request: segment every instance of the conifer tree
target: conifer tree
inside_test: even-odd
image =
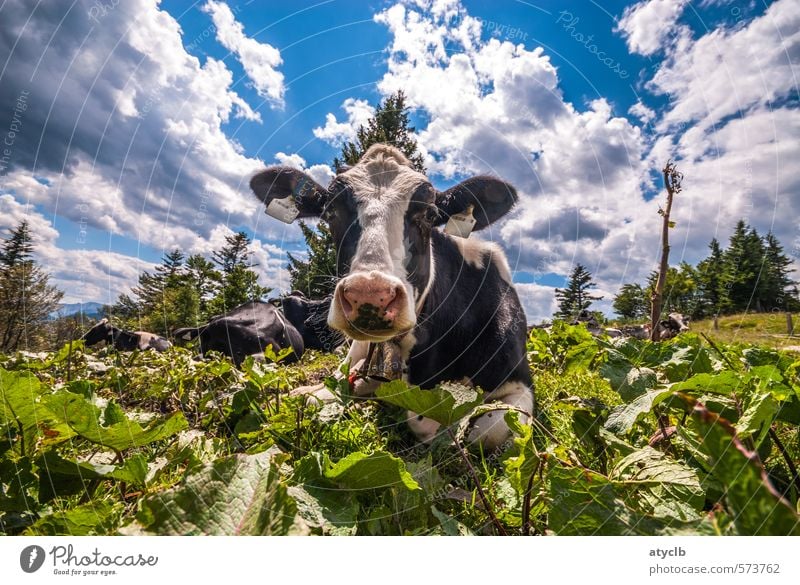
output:
[[[612,305],[615,312],[623,319],[634,321],[635,320],[644,319],[647,315],[649,306],[645,292],[640,284],[636,283],[629,283],[623,285],[620,290],[619,294],[615,296]]]
[[[708,257],[700,262],[697,267],[697,282],[698,296],[697,317],[706,317],[718,315],[727,303],[726,291],[723,280],[724,262],[724,256],[723,251],[717,239],[713,238],[709,245],[710,253]]]
[[[249,247],[251,240],[243,231],[226,236],[226,245],[212,254],[213,261],[220,267],[221,273],[219,292],[208,304],[209,311],[215,314],[224,313],[247,301],[260,299],[269,293],[272,289],[258,284],[258,275],[251,269],[257,265],[249,261],[251,254]]]
[[[575,319],[581,311],[588,309],[592,302],[604,298],[601,296],[590,295],[589,290],[596,287],[588,270],[582,264],[577,264],[571,274],[565,289],[555,289],[555,295],[558,302],[559,309],[555,317],[567,320]]]
[[[24,220],[9,232],[9,236],[0,243],[0,352],[7,353],[22,349],[31,349],[41,345],[42,325],[57,308],[63,293],[50,283],[50,276],[33,258],[33,239],[28,222]]]
[[[723,280],[726,291],[726,312],[741,312],[749,310],[758,310],[762,308],[759,284],[764,257],[764,249],[763,244],[755,229],[751,229],[743,220],[739,220],[730,239],[729,245],[724,254],[724,261]]]

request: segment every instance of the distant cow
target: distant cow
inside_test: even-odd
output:
[[[667,319],[662,319],[657,326],[658,335],[657,339],[663,340],[672,338],[678,335],[678,334],[689,330],[689,317],[678,313],[674,312],[669,314]]]
[[[301,291],[293,291],[288,295],[272,299],[268,301],[282,310],[284,315],[288,320],[298,331],[302,337],[306,349],[316,349],[331,352],[343,343],[345,339],[341,332],[330,328],[327,323],[328,314],[332,297],[329,296],[321,300],[310,300]]]
[[[173,345],[168,340],[158,335],[141,331],[131,332],[112,326],[105,317],[93,327],[81,338],[87,346],[92,346],[102,341],[118,350],[125,351],[152,349],[158,351],[164,351]]]
[[[651,328],[649,324],[642,325],[625,325],[620,328],[623,335],[624,336],[642,340],[649,340],[651,336]]]
[[[199,338],[200,352],[217,351],[230,357],[238,367],[248,355],[262,355],[265,349],[271,345],[275,353],[290,346],[294,351],[286,358],[285,363],[293,363],[301,358],[305,348],[302,336],[277,307],[270,302],[250,301],[235,308],[223,315],[215,316],[207,324],[197,327],[189,327],[177,329],[173,333],[176,339],[189,340]]]
[[[385,144],[372,145],[356,165],[339,173],[326,190],[301,170],[280,166],[269,168],[252,178],[251,186],[257,197],[267,205],[267,212],[288,222],[296,218],[323,217],[330,227],[337,251],[338,280],[327,323],[354,341],[348,354],[350,365],[357,364],[369,354],[372,343],[380,345],[384,353],[399,356],[409,383],[430,389],[442,381],[466,379],[486,392],[486,401],[497,401],[531,415],[534,405],[531,376],[526,357],[526,318],[513,285],[506,256],[497,244],[466,238],[470,229],[481,230],[505,215],[517,201],[516,189],[504,181],[486,176],[471,178],[443,192],[437,191],[424,175],[416,171],[400,150]],[[475,420],[469,439],[480,441],[488,450],[503,444],[511,435],[501,413],[486,412]],[[435,422],[410,414],[409,423],[421,440],[430,440],[437,431]],[[460,236],[450,235],[435,228],[449,224]]]
[[[570,324],[573,325],[585,324],[588,331],[594,336],[599,337],[603,335],[613,338],[623,337],[622,330],[614,328],[606,328],[601,325],[595,315],[587,310],[582,310]]]

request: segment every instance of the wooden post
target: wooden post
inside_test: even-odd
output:
[[[667,192],[667,201],[665,209],[659,208],[659,214],[663,216],[661,256],[656,284],[651,295],[651,341],[660,341],[658,324],[661,318],[661,314],[663,298],[663,293],[669,265],[669,229],[675,225],[670,221],[670,217],[674,195],[681,191],[682,174],[677,171],[674,163],[668,161],[662,171],[665,188]]]
[[[793,323],[792,316],[791,312],[786,311],[786,315],[787,331],[788,336],[793,336],[794,333],[793,328]]]
[[[716,332],[717,331],[719,330],[718,315],[715,315],[713,321],[713,328]]]

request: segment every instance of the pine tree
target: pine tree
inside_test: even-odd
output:
[[[565,289],[555,289],[555,295],[558,302],[559,310],[555,315],[555,317],[567,320],[575,319],[581,311],[588,309],[592,302],[604,298],[600,296],[591,295],[588,291],[597,286],[592,281],[591,275],[583,265],[577,264],[571,274],[569,280]]]
[[[371,145],[378,143],[385,143],[393,145],[403,152],[417,171],[424,173],[425,169],[422,156],[419,152],[414,134],[415,129],[410,125],[409,112],[404,93],[399,91],[385,99],[376,109],[375,113],[365,126],[361,126],[356,133],[356,140],[347,142],[343,145],[340,157],[334,158],[334,168],[338,171],[347,165],[355,165]],[[321,298],[333,292],[336,282],[337,273],[335,244],[329,229],[324,221],[319,221],[316,230],[301,222],[300,226],[305,239],[308,251],[308,260],[302,260],[290,254],[288,269],[290,273],[292,289],[301,291],[311,298]]]
[[[377,107],[373,116],[367,123],[366,127],[362,126],[357,130],[355,142],[348,141],[343,145],[341,158],[334,159],[334,166],[337,170],[345,165],[355,165],[371,145],[377,143],[384,143],[392,145],[399,149],[409,160],[417,171],[425,173],[424,161],[421,153],[419,153],[416,140],[413,135],[416,129],[410,126],[409,111],[404,92],[400,90],[386,98],[384,102]]]
[[[57,308],[63,293],[50,284],[50,275],[43,270],[33,258],[33,241],[28,222],[23,220],[0,245],[0,352],[8,353],[20,349],[33,348],[41,344],[42,325]]]
[[[639,283],[629,283],[623,285],[620,290],[619,294],[615,296],[612,305],[615,312],[623,319],[633,321],[643,319],[647,317],[649,304],[645,292]]]
[[[730,239],[729,245],[724,255],[724,263],[723,280],[726,291],[726,310],[732,312],[741,312],[753,309],[759,311],[762,307],[759,286],[760,275],[764,261],[764,246],[755,229],[751,229],[743,220],[739,220]]]
[[[796,310],[798,301],[796,283],[789,278],[789,274],[794,270],[790,268],[792,261],[784,254],[783,247],[771,231],[764,237],[764,265],[760,285],[761,296],[764,310]]]
[[[219,292],[208,304],[208,310],[215,314],[224,313],[249,300],[257,300],[268,294],[273,289],[260,286],[257,281],[259,276],[250,268],[256,266],[249,261],[251,254],[249,247],[251,240],[243,231],[226,237],[226,245],[219,250],[212,253],[213,261],[221,268],[221,275]]]
[[[222,279],[222,274],[215,268],[214,263],[208,260],[199,254],[191,255],[186,261],[185,268],[187,285],[195,292],[197,300],[197,321],[201,322],[212,316],[209,311],[209,303],[216,295],[219,289]]]
[[[288,267],[292,289],[301,291],[309,298],[318,299],[332,293],[336,283],[337,267],[336,263],[337,255],[330,230],[325,222],[319,222],[316,231],[309,227],[305,223],[300,222],[300,228],[303,233],[308,249],[308,261],[301,260],[288,253],[289,263]]]
[[[697,267],[697,282],[698,294],[697,317],[706,317],[718,315],[728,303],[723,280],[724,262],[724,254],[717,239],[713,238],[709,245],[710,255],[699,263]]]

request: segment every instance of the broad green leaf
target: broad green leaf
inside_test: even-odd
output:
[[[328,464],[323,475],[337,484],[341,488],[357,490],[402,487],[409,490],[416,490],[421,488],[407,470],[404,463],[401,459],[383,451],[378,451],[368,455],[362,452],[355,452],[340,460],[334,465]]]
[[[759,389],[768,391],[775,399],[780,401],[787,400],[793,393],[791,388],[784,383],[784,378],[777,366],[770,365],[752,367],[750,371],[756,378]]]
[[[728,422],[695,403],[691,420],[701,438],[700,448],[708,455],[712,474],[723,484],[728,507],[739,534],[744,535],[800,535],[800,517],[772,486],[763,467],[755,454],[747,450],[736,436],[735,430]]]
[[[46,451],[36,461],[39,477],[39,500],[42,504],[57,496],[71,495],[82,493],[89,488],[89,482],[96,480],[112,479],[132,484],[140,487],[144,486],[148,468],[147,459],[140,453],[127,458],[123,465],[98,464],[65,459],[53,451]]]
[[[114,532],[118,524],[122,509],[122,505],[100,500],[88,503],[67,510],[55,512],[40,519],[25,531],[24,535],[53,536],[68,536],[107,535]]]
[[[627,373],[624,381],[620,385],[617,390],[623,400],[629,402],[655,388],[658,384],[656,372],[649,368],[644,367],[640,368],[633,368]]]
[[[697,374],[683,381],[672,385],[672,391],[698,392],[706,392],[725,395],[741,392],[749,379],[749,375],[728,370],[716,374],[704,373]]]
[[[39,422],[46,419],[45,410],[38,403],[38,399],[46,390],[35,375],[29,372],[10,372],[0,368],[0,428],[4,429],[3,436],[13,432],[17,436],[22,454],[30,454],[34,452],[38,431]]]
[[[707,349],[698,345],[673,346],[673,352],[669,359],[663,362],[657,366],[660,371],[663,371],[668,381],[673,382],[681,381],[694,374],[705,373],[712,373],[713,369],[711,361],[709,357]]]
[[[67,426],[76,434],[90,441],[110,448],[116,451],[122,451],[165,439],[188,427],[188,423],[181,412],[177,412],[144,428],[136,422],[128,420],[117,409],[112,409],[112,419],[120,421],[108,426],[101,426],[100,410],[93,404],[81,396],[66,392],[60,392],[43,398],[42,401],[52,413],[55,418]]]
[[[440,523],[444,535],[449,536],[470,536],[474,534],[469,528],[454,518],[442,512],[435,507],[437,506],[431,506],[431,510],[433,514]]]
[[[505,422],[515,435],[513,444],[504,455],[503,464],[506,474],[515,490],[521,497],[526,492],[531,478],[539,466],[539,457],[533,439],[532,425],[524,425],[519,422],[519,417],[517,411],[508,411],[505,415]]]
[[[752,437],[756,446],[760,445],[764,438],[767,434],[779,410],[780,406],[769,391],[753,392],[748,398],[745,409],[735,426],[740,438]]]
[[[581,342],[567,350],[563,363],[563,371],[568,372],[574,370],[578,370],[587,369],[599,352],[599,346],[593,337]]]
[[[236,455],[219,459],[196,473],[187,476],[180,486],[143,498],[138,518],[140,532],[167,535],[283,535],[308,531],[303,522],[297,516],[297,505],[282,482],[273,458],[280,453],[276,447],[254,455]],[[127,533],[137,533],[137,526],[123,530]]]
[[[640,396],[627,405],[623,405],[616,408],[610,413],[605,424],[606,429],[617,434],[626,434],[630,432],[638,420],[645,415],[651,412],[653,408],[672,394],[672,389],[659,389],[655,390],[651,390]]]
[[[312,487],[304,485],[288,487],[288,495],[294,499],[299,515],[309,527],[320,529],[322,534],[347,536],[356,534],[359,505],[351,494],[343,490],[331,489],[324,489],[317,486]]]
[[[298,513],[311,528],[318,528],[322,534],[341,535],[351,535],[356,533],[359,506],[353,492],[337,487],[335,483],[324,477],[325,458],[321,453],[313,452],[299,460],[295,465],[292,479],[299,484],[289,487],[288,492],[297,504]]]
[[[616,484],[604,476],[590,470],[572,467],[553,466],[548,475],[549,483],[549,528],[557,535],[651,535],[660,533],[670,526],[682,526],[684,524],[673,520],[653,518],[628,508],[618,491]]]
[[[453,383],[439,385],[433,389],[427,390],[414,386],[409,386],[401,380],[396,380],[380,386],[376,392],[376,398],[412,411],[431,419],[447,427],[451,425],[468,414],[477,406],[481,404],[483,400],[481,391],[465,385]]]
[[[663,518],[668,517],[682,521],[697,520],[705,500],[705,496],[695,471],[683,464],[667,457],[659,451],[647,446],[627,456],[617,463],[609,475],[626,494],[626,500],[630,506],[653,516]]]

